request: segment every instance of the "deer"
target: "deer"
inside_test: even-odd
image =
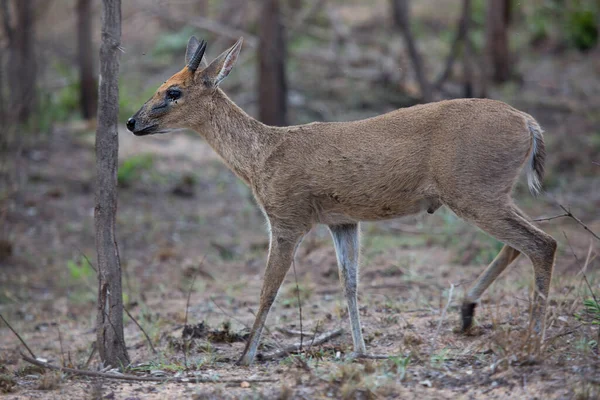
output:
[[[235,65],[242,47],[243,37],[208,64],[203,59],[207,44],[193,36],[188,41],[185,57],[186,66],[161,85],[156,92],[126,123],[127,129],[137,136],[163,133],[182,128],[194,130],[211,146],[224,162],[251,190],[267,221],[269,240],[268,256],[255,320],[238,365],[250,365],[255,358],[266,319],[303,238],[316,224],[326,225],[332,236],[337,259],[340,281],[347,306],[353,344],[352,358],[366,354],[357,301],[360,242],[360,222],[389,220],[426,211],[433,214],[442,205],[504,244],[497,256],[466,291],[461,308],[462,329],[467,332],[472,326],[478,300],[495,279],[523,253],[533,264],[535,286],[531,318],[538,334],[542,328],[557,245],[555,239],[534,225],[529,217],[514,204],[512,193],[522,169],[526,169],[528,187],[533,195],[540,194],[544,171],[545,148],[542,128],[533,117],[502,102],[489,99],[455,99],[411,106],[367,119],[348,122],[315,122],[303,125],[279,127],[265,125],[243,111],[218,87]]]

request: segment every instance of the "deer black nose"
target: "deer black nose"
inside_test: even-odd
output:
[[[132,131],[132,132],[134,131],[136,122],[135,119],[131,118],[129,118],[126,125],[128,130]]]

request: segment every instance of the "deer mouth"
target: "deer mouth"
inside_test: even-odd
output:
[[[153,124],[155,125],[151,125],[143,129],[136,131],[133,132],[133,134],[137,136],[142,136],[157,133],[159,133],[158,128],[158,124]]]

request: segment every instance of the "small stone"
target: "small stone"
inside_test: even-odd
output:
[[[240,387],[243,388],[250,388],[250,383],[246,381],[242,381],[244,382],[241,382]]]

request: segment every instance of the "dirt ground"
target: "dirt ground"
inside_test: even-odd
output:
[[[531,263],[523,256],[485,293],[477,309],[476,326],[468,336],[458,331],[460,303],[465,291],[502,246],[442,207],[433,215],[421,215],[388,222],[362,224],[362,264],[359,294],[361,318],[368,351],[388,359],[349,360],[352,344],[346,307],[339,284],[334,250],[327,231],[319,226],[306,237],[269,316],[260,351],[264,354],[300,340],[296,331],[303,331],[303,351],[273,360],[258,359],[252,367],[234,366],[256,312],[268,245],[265,223],[248,190],[220,161],[214,152],[197,136],[182,132],[164,136],[135,138],[123,129],[119,136],[121,165],[117,235],[123,269],[124,302],[157,349],[153,352],[139,326],[125,316],[125,338],[132,363],[126,370],[131,374],[188,378],[191,382],[163,383],[109,381],[41,371],[21,360],[22,345],[6,326],[0,323],[0,392],[6,399],[42,399],[287,398],[576,399],[600,398],[599,325],[591,324],[591,314],[585,312],[584,301],[600,293],[599,242],[570,217],[540,222],[540,226],[559,241],[544,339],[530,333],[529,310],[533,279]],[[96,277],[86,258],[95,264],[94,227],[94,127],[78,122],[55,126],[53,131],[2,164],[10,167],[13,185],[0,193],[0,311],[38,356],[56,365],[85,368],[95,339]],[[500,88],[490,88],[490,94],[532,114],[544,126],[548,153],[547,193],[534,200],[521,182],[515,190],[518,205],[533,218],[562,214],[555,201],[565,205],[592,231],[600,234],[600,165],[600,121],[600,53],[590,53],[539,54],[519,59],[519,78]],[[334,120],[373,115],[373,110],[346,112],[342,98],[326,98]],[[344,333],[322,344],[310,345],[314,336],[341,328]],[[200,327],[198,338],[183,337],[185,323]],[[94,355],[86,367],[100,370],[99,358]],[[209,383],[191,383],[195,377],[215,380]],[[247,383],[260,378],[273,382]],[[124,55],[124,70],[131,68]],[[226,383],[233,378],[248,382]],[[394,108],[386,103],[379,110]]]

